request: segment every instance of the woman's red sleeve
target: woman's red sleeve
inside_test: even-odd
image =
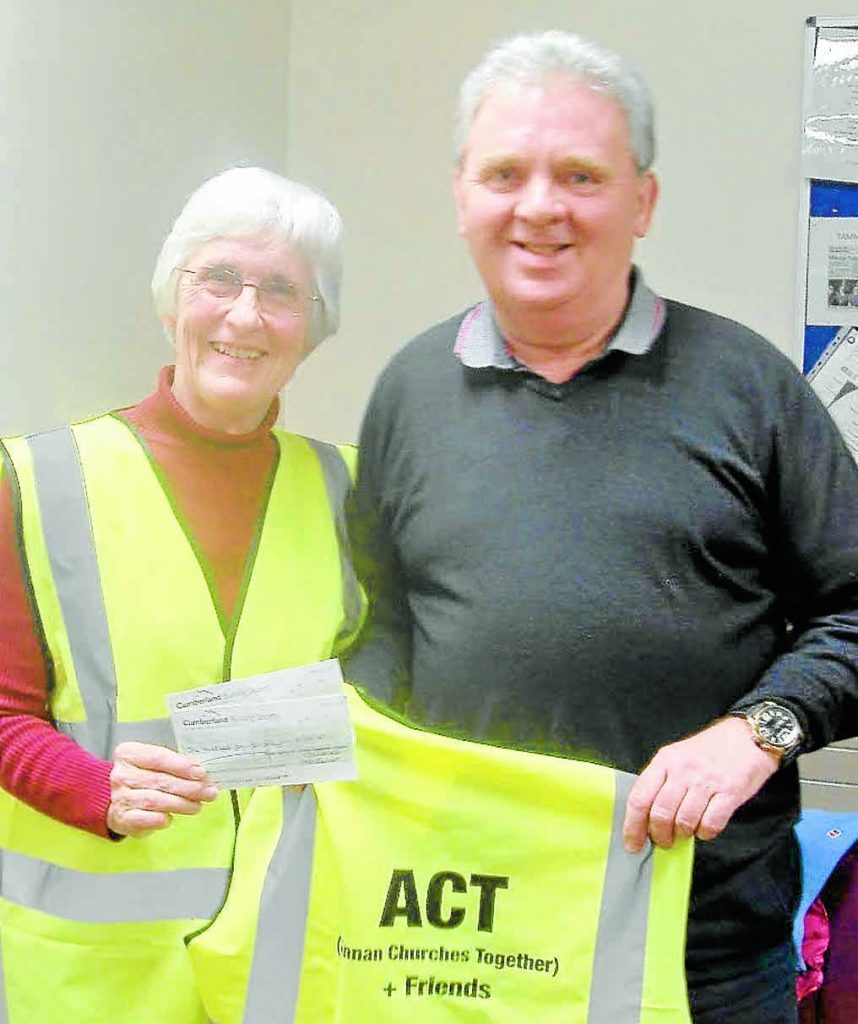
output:
[[[106,816],[110,798],[109,774],[112,764],[95,757],[53,727],[49,710],[49,691],[52,684],[52,671],[33,609],[23,557],[19,547],[15,502],[9,478],[0,477],[0,787],[51,818],[107,838]]]

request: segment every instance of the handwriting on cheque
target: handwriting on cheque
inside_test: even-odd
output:
[[[199,760],[210,778],[224,788],[267,785],[290,785],[357,778],[353,738],[340,667],[335,659],[298,667],[172,694],[167,699],[174,732],[180,751]]]

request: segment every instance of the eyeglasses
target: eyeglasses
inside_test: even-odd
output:
[[[245,281],[237,272],[228,267],[220,266],[209,266],[194,270],[179,267],[180,272],[194,275],[199,286],[212,297],[225,302],[233,302],[238,299],[245,287],[255,288],[260,313],[274,315],[288,313],[294,316],[298,316],[306,312],[307,302],[318,302],[322,297],[316,293],[310,293],[284,278],[275,276],[263,278],[260,282]]]

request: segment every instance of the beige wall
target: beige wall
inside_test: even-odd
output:
[[[581,31],[627,54],[650,80],[657,106],[662,197],[651,234],[639,254],[650,283],[665,294],[720,311],[760,330],[786,351],[792,350],[799,129],[805,16],[842,13],[842,3],[789,0],[721,0],[715,5],[676,0],[467,0],[400,0],[294,0],[288,122],[290,171],[322,186],[342,208],[349,234],[343,330],[305,366],[289,395],[285,420],[294,427],[330,438],[352,438],[372,379],[389,354],[411,334],[479,297],[479,286],[455,231],[450,194],[449,123],[458,81],[491,41],[515,31],[557,27]]]
[[[132,402],[151,388],[157,367],[170,359],[170,351],[150,305],[149,278],[164,235],[189,192],[205,178],[237,160],[286,168],[286,96],[288,85],[289,3],[279,0],[57,0],[0,0],[0,81],[2,138],[0,173],[0,433],[38,429]]]

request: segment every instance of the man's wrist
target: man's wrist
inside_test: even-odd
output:
[[[794,711],[789,707],[776,701],[764,700],[739,710],[728,713],[744,721],[749,729],[752,740],[760,749],[774,756],[777,760],[779,768],[789,764],[797,757],[801,750],[804,734],[800,721]]]

